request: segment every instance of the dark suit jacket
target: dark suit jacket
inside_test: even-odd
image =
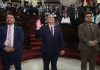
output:
[[[8,53],[8,54],[4,51],[3,50],[4,47],[6,47],[4,44],[5,41],[7,36],[7,25],[5,26],[0,27],[0,47],[1,55],[5,56],[5,57],[9,55],[10,54],[17,56],[15,57],[19,56],[17,57],[21,56],[22,52],[22,48],[24,39],[24,34],[21,27],[14,25],[14,42],[13,47],[15,50],[16,51],[12,53]]]
[[[62,49],[64,48],[64,44],[63,37],[61,31],[61,30],[58,26],[54,26],[54,37],[52,37],[49,26],[48,25],[41,27],[38,31],[37,29],[35,34],[36,38],[42,38],[42,45],[41,49],[42,47],[42,52],[47,53],[57,53]]]
[[[82,23],[84,24],[80,24],[78,28],[78,32],[79,38],[80,39],[79,46],[78,45],[79,50],[86,51],[90,51],[91,50],[91,46],[88,45],[88,42],[91,41],[92,41],[92,36],[89,30],[87,23]],[[94,49],[96,50],[94,51],[99,51],[99,47],[100,37],[100,31],[98,25],[94,24],[92,24],[92,29],[94,37],[94,40],[98,41],[98,43]]]

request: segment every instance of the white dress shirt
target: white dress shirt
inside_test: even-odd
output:
[[[62,17],[61,23],[64,24],[62,23],[66,23],[70,24],[71,22],[70,23],[70,18],[68,17],[66,18]]]
[[[7,46],[8,40],[8,28],[11,27],[11,47],[13,47],[14,37],[14,24],[10,26],[8,24],[7,31],[7,36],[6,40],[4,44]]]

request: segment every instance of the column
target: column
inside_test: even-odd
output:
[[[0,4],[2,1],[3,0],[0,0]]]
[[[76,0],[77,7],[80,3],[80,0]]]
[[[24,0],[21,0],[21,3],[24,7]]]
[[[8,1],[11,2],[11,0]]]
[[[42,0],[42,7],[44,4],[44,0]]]
[[[62,0],[60,0],[60,4],[62,5],[63,4]]]

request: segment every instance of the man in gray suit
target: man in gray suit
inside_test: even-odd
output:
[[[78,33],[80,41],[79,44],[78,49],[80,50],[81,58],[81,70],[87,70],[87,62],[89,62],[89,70],[95,70],[96,58],[96,52],[99,51],[99,47],[100,37],[100,31],[98,25],[92,23],[92,13],[90,12],[86,12],[85,15],[85,19],[84,17],[85,21],[84,23],[79,25],[78,29]]]

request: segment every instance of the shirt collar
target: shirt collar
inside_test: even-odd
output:
[[[8,25],[8,27],[14,28],[14,24],[10,25],[12,26]]]
[[[92,25],[92,23],[88,24],[87,22],[87,25]]]
[[[52,26],[54,29],[54,25],[49,25],[50,29]]]

